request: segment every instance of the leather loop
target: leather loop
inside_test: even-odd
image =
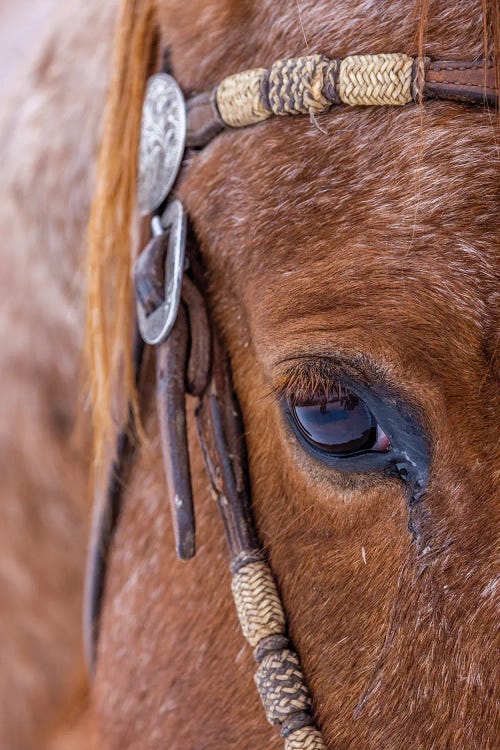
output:
[[[215,101],[215,92],[206,92],[195,96],[188,100],[186,107],[187,123],[186,148],[200,148],[204,146],[223,130],[224,124],[219,115]]]
[[[182,292],[182,299],[188,312],[190,340],[189,355],[186,372],[186,387],[190,395],[201,397],[208,385],[210,375],[211,359],[211,335],[207,312],[204,300],[198,288],[186,274],[183,279]]]
[[[213,371],[210,385],[196,411],[197,428],[208,474],[217,500],[224,525],[226,538],[231,558],[244,554],[254,554],[258,546],[244,474],[245,456],[238,406],[234,398],[224,350],[218,340],[214,340]]]

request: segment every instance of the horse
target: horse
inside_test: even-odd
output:
[[[494,701],[496,664],[490,646],[495,626],[495,501],[498,496],[498,458],[492,438],[498,412],[498,181],[495,165],[495,114],[457,101],[422,101],[402,107],[340,107],[315,117],[277,117],[250,128],[226,130],[188,160],[177,192],[187,210],[204,264],[210,315],[226,346],[243,419],[255,525],[283,599],[289,635],[298,652],[326,748],[403,748],[410,741],[418,748],[494,748],[499,727]],[[134,212],[140,113],[146,79],[158,63],[159,50],[168,49],[171,69],[184,92],[205,92],[236,71],[270,67],[276,59],[318,54],[332,58],[402,51],[441,60],[476,60],[491,55],[489,32],[499,23],[496,7],[465,2],[417,7],[405,0],[386,6],[356,2],[238,3],[227,0],[188,3],[133,1],[123,3],[90,231],[89,349],[99,453],[132,401],[141,429],[110,549],[89,707],[97,748],[202,747],[279,748],[283,742],[266,722],[252,679],[252,654],[242,641],[233,605],[221,527],[189,410],[188,422],[198,553],[190,563],[177,561],[165,491],[151,357],[147,355],[138,395],[131,386],[131,263],[140,230]],[[372,437],[342,462],[317,417],[340,404],[343,421],[359,418]],[[402,449],[419,477],[381,471],[390,444]]]

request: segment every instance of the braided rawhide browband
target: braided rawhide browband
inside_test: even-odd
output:
[[[438,98],[496,105],[495,71],[492,61],[432,61],[428,58],[419,59],[400,53],[370,55],[352,55],[342,59],[330,59],[323,55],[314,55],[278,60],[269,69],[261,68],[247,70],[227,77],[213,91],[192,97],[187,103],[187,146],[200,147],[207,143],[225,127],[238,128],[255,124],[274,116],[307,114],[313,117],[325,113],[334,105],[345,104],[353,106],[401,106],[427,98]]]

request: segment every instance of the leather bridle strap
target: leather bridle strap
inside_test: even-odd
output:
[[[238,128],[256,124],[274,116],[306,114],[314,117],[327,112],[336,105],[365,106],[404,105],[430,99],[442,99],[496,107],[498,103],[494,66],[491,60],[467,61],[449,61],[413,58],[403,53],[372,55],[352,55],[342,59],[329,59],[322,55],[313,55],[276,61],[269,69],[257,68],[230,75],[211,91],[195,95],[187,100],[187,147],[199,148],[205,146],[224,129]]]
[[[192,243],[189,255],[189,273],[184,274],[181,303],[174,326],[168,338],[156,348],[157,406],[162,453],[178,556],[185,560],[195,554],[195,522],[191,485],[186,412],[186,395],[197,396],[196,422],[205,464],[222,519],[229,553],[233,595],[242,631],[252,648],[258,665],[255,679],[269,722],[280,727],[286,750],[325,750],[323,739],[313,723],[311,700],[298,657],[287,636],[285,616],[273,574],[259,545],[250,504],[242,426],[231,380],[228,357],[220,338],[210,325],[201,288],[203,277]],[[94,670],[108,554],[123,502],[122,493],[131,463],[133,448],[129,435],[133,423],[130,419],[128,428],[119,436],[117,456],[111,468],[105,496],[96,502],[96,516],[87,571],[85,606],[85,643],[89,669]],[[155,237],[139,257],[135,270],[136,293],[143,306],[151,311],[160,304],[164,285],[164,240]],[[138,379],[141,358],[136,356]]]

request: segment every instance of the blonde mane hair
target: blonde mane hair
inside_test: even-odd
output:
[[[98,461],[102,458],[104,446],[114,432],[114,423],[123,423],[129,399],[137,413],[137,407],[131,358],[132,336],[131,277],[130,270],[137,231],[136,202],[137,162],[142,104],[146,80],[157,64],[158,34],[154,0],[123,0],[116,33],[112,77],[109,91],[98,164],[94,198],[89,221],[88,286],[88,300],[86,330],[86,353],[89,371],[94,427],[95,455]],[[124,380],[125,388],[119,407],[113,393],[119,377]]]
[[[129,402],[137,416],[137,401],[131,355],[132,341],[132,309],[131,266],[138,230],[136,210],[137,157],[140,132],[140,122],[145,83],[158,64],[159,52],[159,33],[156,15],[155,0],[122,0],[115,43],[114,68],[109,93],[89,227],[88,278],[88,306],[86,332],[86,347],[93,414],[95,455],[98,463],[116,427],[125,421]],[[494,55],[499,82],[500,11],[496,0],[482,0],[485,57]],[[419,21],[416,36],[416,46],[419,55],[423,56],[430,0],[416,0]],[[114,390],[120,390],[119,406]]]

